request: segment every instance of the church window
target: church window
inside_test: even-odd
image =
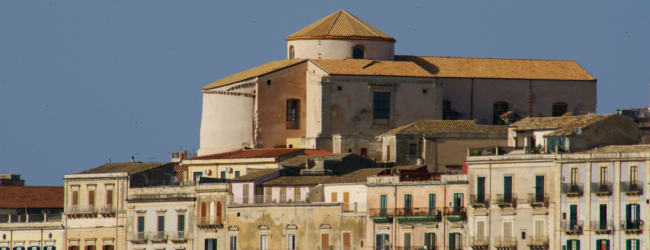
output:
[[[567,109],[568,105],[565,103],[554,103],[552,107],[552,117],[558,117],[564,115],[566,112],[567,114]]]
[[[507,112],[509,108],[509,104],[506,102],[497,102],[493,104],[493,124],[496,125],[504,125],[504,121],[500,118],[500,116]]]
[[[373,95],[373,118],[378,119],[389,119],[390,117],[390,92],[374,92]]]
[[[422,92],[424,94],[428,93],[427,92],[427,89],[423,89]]]
[[[271,85],[271,80],[267,80],[267,85]]]
[[[353,59],[365,59],[365,48],[362,46],[355,46],[353,49]]]
[[[297,119],[297,101],[295,100],[290,100],[286,102],[286,121],[294,121],[294,123]]]
[[[293,45],[291,45],[289,49],[289,59],[294,59],[295,57],[295,50]]]

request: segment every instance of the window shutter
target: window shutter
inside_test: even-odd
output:
[[[478,238],[483,238],[484,234],[484,223],[483,221],[479,221],[475,224],[477,225],[476,233]]]
[[[331,197],[331,201],[333,202],[337,202],[337,194],[336,192],[332,192]]]
[[[436,206],[436,194],[429,194],[429,208],[435,208]]]

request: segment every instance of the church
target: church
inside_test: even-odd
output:
[[[396,39],[343,10],[339,10],[292,34],[287,37],[287,59],[268,63],[226,77],[202,87],[203,100],[199,156],[219,153],[245,148],[265,148],[290,147],[287,141],[296,138],[313,142],[311,146],[331,150],[332,135],[360,134],[375,135],[421,120],[474,120],[477,125],[504,125],[504,113],[511,119],[530,117],[550,117],[572,113],[577,115],[595,113],[597,80],[573,60],[538,60],[396,55],[394,49]]]

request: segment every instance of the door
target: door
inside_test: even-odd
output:
[[[410,194],[406,194],[404,197],[404,215],[409,216],[412,214],[412,197]]]
[[[476,224],[476,236],[478,240],[482,240],[485,234],[484,231],[484,226],[485,222],[483,221],[477,221]]]
[[[350,204],[349,197],[349,192],[344,192],[343,195],[343,204],[344,202],[343,207],[344,211],[350,211],[349,204]]]
[[[321,237],[322,238],[321,241],[321,248],[323,249],[327,249],[329,246],[329,234],[322,234]]]
[[[567,240],[567,250],[580,250],[580,241],[578,240]]]
[[[164,237],[165,225],[165,217],[163,216],[158,216],[158,225],[157,230],[158,228],[157,235],[159,239]]]
[[[185,215],[183,214],[179,214],[178,217],[177,225],[178,237],[180,238],[184,238],[185,232],[184,234],[185,222]]]
[[[535,201],[538,202],[544,202],[544,188],[545,190],[544,181],[544,176],[536,176],[535,195]]]
[[[376,237],[376,250],[388,250],[389,236],[388,234],[377,234]]]
[[[626,250],[640,250],[640,246],[639,241],[638,239],[627,239],[626,242]]]
[[[436,209],[435,211],[436,203],[436,194],[429,194],[429,215],[436,215]]]
[[[411,233],[404,233],[404,240],[403,245],[406,249],[410,249],[411,243]]]
[[[609,240],[603,240],[601,239],[596,241],[596,250],[609,250]]]
[[[639,220],[640,206],[637,204],[627,204],[626,207],[626,229],[638,229],[639,227]]]
[[[544,233],[544,221],[542,220],[538,220],[536,221],[535,222],[535,237],[536,235],[539,240],[542,236],[546,235]]]
[[[428,249],[435,249],[436,244],[436,240],[435,233],[425,233],[424,238],[424,244],[427,248]]]
[[[599,213],[599,229],[602,230],[606,230],[607,228],[607,205],[605,204],[600,204]]]
[[[261,235],[260,238],[260,246],[259,250],[268,250],[268,242],[267,240],[268,236],[266,235]]]
[[[478,177],[477,180],[477,196],[476,198],[478,203],[484,203],[485,201],[485,177]]]
[[[351,248],[351,234],[349,233],[343,233],[343,244],[344,250],[352,249]]]
[[[461,193],[454,193],[454,197],[453,206],[456,207],[463,207],[463,194]]]
[[[216,250],[217,248],[217,239],[215,238],[206,238],[204,241],[205,250]]]
[[[387,195],[381,195],[380,198],[380,215],[385,216],[387,215]]]
[[[504,202],[512,202],[512,176],[504,176]]]
[[[569,225],[571,230],[572,230],[576,229],[577,221],[577,205],[570,205],[570,221]]]
[[[143,239],[144,237],[145,221],[145,217],[143,216],[138,216],[138,239]]]

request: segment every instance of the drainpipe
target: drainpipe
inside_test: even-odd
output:
[[[397,199],[397,187],[398,186],[394,185],[394,213],[393,211],[394,215],[396,211]],[[393,246],[398,243],[397,239],[397,237],[396,230],[397,224],[396,220],[393,220],[394,228],[394,242]],[[399,180],[398,181],[399,183]]]
[[[117,249],[118,235],[119,221],[118,217],[119,217],[118,213],[119,201],[120,200],[119,197],[119,177],[117,180],[116,186],[115,184],[114,189],[118,189],[116,191],[116,197],[115,201],[116,205],[115,211],[116,225],[115,223],[116,231],[116,236],[113,243],[116,249],[114,250],[120,250],[118,249]],[[124,237],[126,238],[126,231]],[[126,242],[126,240],[123,241]]]
[[[442,218],[443,220],[443,243],[442,247],[444,248],[446,244],[447,235],[446,231],[447,225],[447,221]],[[443,204],[443,218],[444,216],[444,206],[445,206],[447,201],[446,197],[447,193],[447,184],[445,181],[444,188],[444,192],[443,199],[444,197]]]

